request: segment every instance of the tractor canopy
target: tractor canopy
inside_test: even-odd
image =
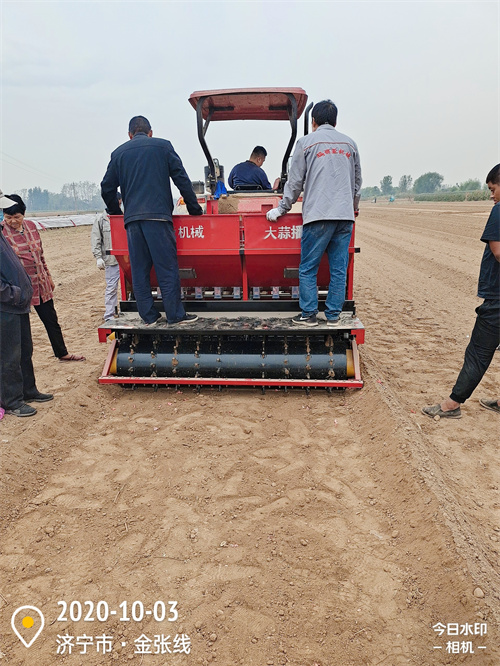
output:
[[[192,92],[188,100],[196,111],[200,105],[203,120],[217,121],[236,120],[289,120],[294,99],[297,117],[298,119],[303,112],[307,101],[307,95],[302,88],[249,88],[245,89],[230,89]]]
[[[282,192],[287,179],[287,165],[297,134],[297,120],[303,113],[307,100],[307,95],[302,88],[243,88],[200,91],[193,92],[188,99],[190,103],[196,111],[198,136],[202,148],[208,162],[209,172],[209,180],[208,184],[210,191],[214,194],[219,174],[216,162],[212,157],[205,139],[205,135],[211,121],[244,120],[289,120],[291,127],[291,137],[284,154],[278,191]]]

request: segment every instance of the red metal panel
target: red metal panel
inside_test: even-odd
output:
[[[179,268],[192,268],[196,271],[197,279],[181,279],[182,286],[220,286],[225,287],[242,286],[242,268],[240,254],[240,216],[236,214],[229,215],[173,216],[173,222],[177,241]],[[113,253],[117,257],[122,273],[130,284],[132,283],[126,232],[124,225],[123,216],[110,216]],[[152,269],[150,279],[153,287],[158,285],[155,273]],[[122,293],[122,299],[127,296]]]
[[[206,253],[194,255],[194,253],[178,254],[179,269],[194,269],[196,274],[196,278],[181,278],[181,285],[184,287],[193,287],[197,286],[206,287],[211,287],[215,286],[226,287],[243,286],[243,275],[241,258],[239,254],[234,254],[225,255],[223,251],[207,255]],[[155,285],[157,280],[153,269],[152,274]]]
[[[268,288],[274,286],[289,287],[298,285],[298,277],[284,277],[284,269],[298,269],[300,261],[300,240],[302,232],[302,216],[295,212],[281,217],[274,223],[267,221],[264,212],[275,204],[265,197],[258,197],[242,201],[254,212],[231,214],[219,214],[213,213],[201,216],[174,215],[173,221],[177,239],[179,267],[183,269],[194,269],[196,278],[181,278],[181,284],[185,287],[203,286],[242,287],[244,301],[252,287]],[[124,278],[132,284],[126,233],[122,216],[111,216],[112,252],[117,258],[121,268],[122,284],[122,298],[127,299],[124,290]],[[350,243],[347,282],[347,298],[352,300],[353,290],[354,246],[354,226]],[[318,273],[318,285],[320,289],[327,289],[330,278],[326,254],[322,259]],[[156,274],[152,269],[150,280],[153,287],[157,286]]]
[[[277,286],[285,287],[298,285],[298,278],[284,278],[284,269],[298,269],[300,261],[300,240],[302,232],[302,215],[294,213],[290,213],[281,217],[275,222],[269,222],[263,214],[249,214],[243,216],[245,243],[245,252],[249,287],[258,286],[262,287]],[[329,284],[329,274],[328,263],[326,255],[322,260],[318,274],[318,286],[323,287]]]
[[[350,331],[358,345],[364,343],[365,341],[365,329],[363,328],[359,328],[357,329],[353,329]]]
[[[98,338],[99,342],[104,343],[107,341],[107,337],[112,333],[111,329],[107,329],[100,327],[98,329]]]
[[[202,109],[202,117],[206,120],[212,108],[211,121],[230,120],[288,120],[289,118],[287,110],[279,107],[285,107],[290,103],[287,94],[293,95],[297,104],[297,118],[301,116],[307,101],[307,93],[301,88],[243,88],[239,89],[226,89],[202,91],[194,91],[189,98],[190,103],[196,110],[199,98],[206,97]]]
[[[236,214],[220,214],[199,216],[173,215],[173,223],[176,234],[178,253],[197,251],[207,254],[225,250],[239,252],[240,244],[240,216]],[[127,238],[123,216],[110,215],[110,221],[113,250],[111,254],[118,255],[128,254]]]

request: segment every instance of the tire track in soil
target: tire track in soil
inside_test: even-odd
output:
[[[486,391],[494,395],[498,388],[498,360],[494,359],[491,368],[475,394],[462,410],[465,417],[460,421],[435,423],[419,415],[421,406],[443,397],[449,392],[461,365],[468,336],[474,322],[474,309],[480,301],[475,296],[479,263],[476,256],[483,246],[477,240],[462,248],[463,259],[459,269],[453,271],[451,282],[449,267],[439,263],[434,266],[428,289],[422,291],[417,266],[428,266],[422,232],[403,220],[406,242],[415,252],[402,252],[398,258],[395,243],[389,243],[388,252],[380,240],[394,225],[393,219],[400,213],[395,209],[386,212],[386,220],[377,219],[377,227],[373,226],[371,217],[358,235],[368,256],[361,270],[370,274],[371,284],[358,303],[362,320],[365,312],[368,320],[373,316],[373,323],[368,326],[367,343],[362,352],[367,371],[382,382],[384,391],[394,414],[400,417],[413,436],[412,447],[413,465],[419,470],[440,501],[443,515],[452,530],[460,551],[465,557],[476,581],[487,581],[491,589],[490,603],[498,618],[500,609],[498,592],[500,559],[498,552],[498,451],[495,445],[499,432],[498,421],[477,408],[477,396]],[[490,208],[485,206],[484,217],[474,222],[474,235],[479,238]],[[380,253],[391,256],[391,266],[382,273],[379,266]],[[398,313],[384,306],[384,299],[406,304]],[[429,298],[444,283],[448,302],[442,297]],[[420,220],[426,221],[431,233],[435,220],[421,215]],[[476,273],[470,286],[470,266],[476,265]],[[369,344],[372,331],[378,337],[378,344]],[[415,314],[425,304],[420,321],[415,321]],[[388,275],[404,276],[396,280],[387,279]],[[380,309],[387,314],[380,318]]]
[[[361,392],[328,395],[321,392],[259,395],[254,392],[128,392],[95,384],[107,350],[95,340],[104,285],[87,253],[88,237],[78,228],[70,266],[63,262],[67,233],[51,232],[44,240],[49,266],[59,257],[58,272],[68,275],[56,309],[90,361],[68,367],[51,360],[41,329],[34,322],[35,364],[40,388],[57,387],[55,401],[42,407],[35,423],[4,421],[1,431],[9,440],[0,453],[11,477],[1,493],[10,510],[3,527],[0,591],[12,607],[23,602],[53,608],[57,599],[144,600],[178,598],[182,619],[170,630],[192,636],[192,655],[178,655],[177,664],[272,664],[366,666],[418,663],[424,666],[448,663],[449,659],[432,651],[434,622],[471,622],[480,617],[489,622],[488,651],[469,663],[490,666],[499,662],[487,570],[480,582],[488,594],[484,600],[472,597],[478,571],[467,564],[470,549],[462,549],[459,538],[468,523],[476,532],[478,519],[491,517],[489,499],[482,508],[483,514],[467,513],[471,485],[462,482],[463,494],[454,493],[451,458],[437,460],[429,437],[437,428],[413,417],[410,410],[428,386],[420,375],[418,354],[411,357],[428,325],[407,312],[406,329],[416,328],[410,346],[401,339],[396,321],[387,329],[390,313],[381,320],[385,290],[392,290],[399,309],[412,308],[412,299],[395,286],[398,276],[363,249],[356,284],[368,283],[379,301],[361,297],[360,315],[369,314],[367,344],[361,349],[366,385]],[[142,631],[151,634],[156,628],[145,620],[132,627],[111,621],[105,629],[129,644],[115,654],[118,664],[134,657],[130,644]],[[41,664],[53,661],[55,626],[29,654]],[[6,608],[1,600],[6,656],[13,664],[30,664],[4,625]],[[58,632],[81,633],[88,627],[70,622]],[[481,558],[486,551],[487,535],[477,532]],[[396,362],[388,369],[383,357],[389,347]],[[67,300],[80,283],[85,298]],[[111,663],[108,657],[96,656],[95,665]],[[463,461],[470,463],[470,451],[462,445]],[[438,331],[426,349],[444,338]],[[397,360],[405,358],[409,364],[399,372]],[[455,445],[446,429],[445,445]],[[441,510],[450,506],[447,519]]]

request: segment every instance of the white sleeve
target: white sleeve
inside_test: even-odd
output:
[[[93,224],[91,234],[91,247],[93,255],[97,259],[102,258],[103,252],[102,240],[101,227],[102,213],[96,216]]]

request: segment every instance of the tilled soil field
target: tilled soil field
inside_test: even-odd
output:
[[[477,277],[484,245],[479,240],[492,204],[487,202],[428,204],[399,201],[364,205],[358,221],[355,290],[359,316],[368,330],[361,350],[364,389],[342,393],[235,390],[129,391],[97,384],[108,346],[98,343],[96,329],[102,319],[104,280],[90,253],[90,227],[46,231],[42,236],[47,261],[56,281],[55,303],[70,352],[85,353],[86,363],[61,363],[54,359],[43,327],[34,313],[32,323],[38,389],[56,394],[31,420],[6,416],[0,423],[1,458],[0,661],[5,664],[34,666],[118,664],[256,666],[380,666],[460,664],[498,666],[500,605],[499,416],[480,407],[477,398],[499,396],[499,357],[465,407],[461,421],[432,421],[419,410],[447,396],[456,378],[475,318]],[[24,604],[39,608],[46,618],[43,632],[29,649],[10,630],[11,613]],[[153,615],[156,601],[166,604],[166,618],[160,622]],[[178,619],[170,609],[169,601],[177,601]]]

